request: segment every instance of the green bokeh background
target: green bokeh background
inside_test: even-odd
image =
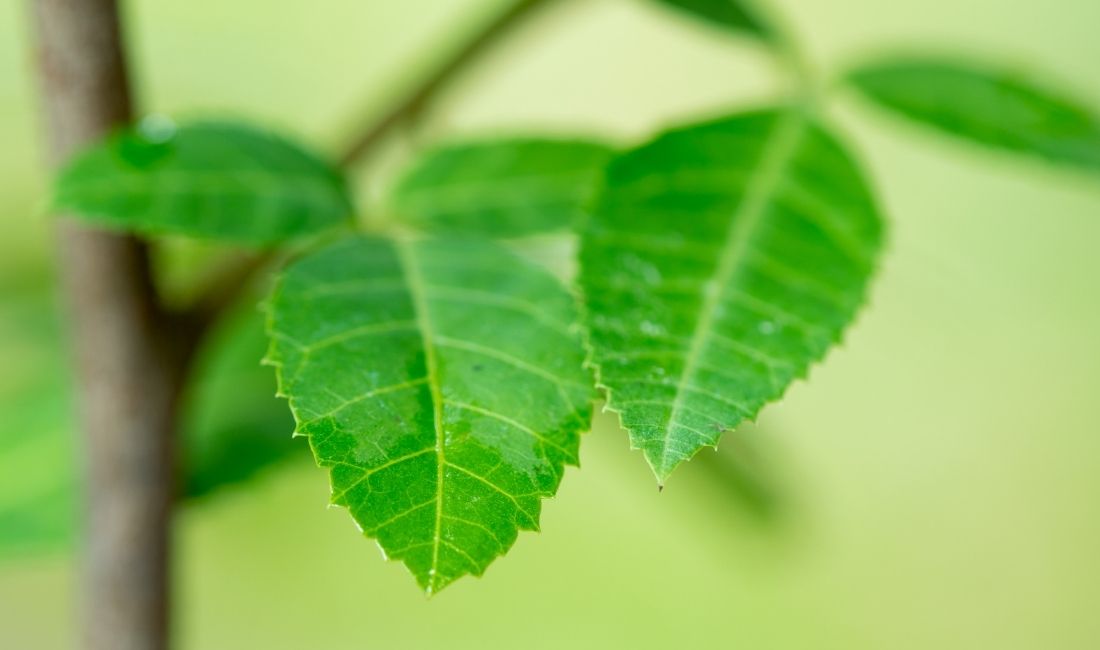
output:
[[[973,150],[898,123],[839,95],[831,110],[870,167],[891,222],[891,242],[870,302],[840,349],[762,416],[759,426],[728,435],[717,460],[690,462],[659,495],[645,462],[606,416],[584,440],[581,470],[569,469],[559,497],[544,506],[543,533],[526,535],[479,580],[466,578],[429,602],[398,563],[386,563],[340,509],[326,509],[327,483],[302,444],[297,458],[184,510],[178,525],[177,637],[182,648],[631,648],[1080,649],[1100,648],[1100,254],[1100,180]],[[256,117],[331,149],[371,107],[380,107],[493,3],[483,0],[280,0],[137,0],[128,4],[140,99],[144,108],[174,114],[214,111]],[[449,95],[420,136],[541,130],[605,133],[625,143],[665,124],[755,102],[776,86],[768,62],[751,48],[629,0],[574,0],[509,41]],[[0,2],[0,450],[59,438],[28,434],[70,422],[61,364],[65,354],[54,310],[52,223],[42,213],[44,186],[25,3]],[[971,54],[1042,73],[1099,107],[1100,4],[1092,0],[896,0],[783,0],[777,3],[822,71],[892,46]],[[76,637],[76,572],[69,552],[0,559],[0,648],[70,648]],[[48,467],[27,462],[30,452],[0,460],[0,488],[8,501],[50,482]],[[727,465],[743,463],[763,476],[764,504],[729,486]]]

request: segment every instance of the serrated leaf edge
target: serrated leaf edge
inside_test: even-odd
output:
[[[268,297],[259,305],[265,316],[265,330],[269,339],[267,352],[259,363],[272,367],[276,375],[276,397],[286,399],[295,421],[295,428],[291,437],[301,437],[307,439],[315,465],[326,471],[330,492],[328,507],[348,509],[345,505],[336,502],[332,486],[332,468],[321,465],[311,435],[298,430],[302,421],[294,398],[284,391],[283,362],[277,359],[274,353],[275,348],[273,302],[281,288],[286,272],[286,266],[274,278]],[[400,563],[415,581],[418,576],[398,557],[391,557],[378,539],[370,536],[349,511],[349,517],[362,534],[374,542],[385,561]],[[591,430],[593,410],[590,400],[587,405],[578,406],[575,413],[578,423],[578,437]],[[555,484],[553,494],[538,495],[540,503],[555,496],[564,476],[564,468],[571,466],[580,467],[579,456],[575,459],[568,459],[563,462],[563,471]],[[514,545],[510,546],[491,556],[483,569],[465,574],[480,579],[492,563],[506,554]],[[403,246],[410,246],[414,242],[408,237],[384,237],[399,252]],[[541,532],[541,521],[533,518],[530,529],[517,524],[517,532]],[[424,591],[429,599],[451,583],[436,588],[433,580]],[[433,408],[438,409],[441,402],[435,392],[438,388],[433,385]],[[442,502],[442,498],[437,498],[437,525]],[[580,344],[585,347],[584,339],[585,335],[583,326],[580,330]],[[547,273],[540,266],[531,264],[538,272]],[[519,261],[526,264],[530,263],[507,251]],[[436,542],[437,547],[441,538],[437,527]],[[437,427],[437,444],[440,439]],[[443,465],[441,461],[439,465],[441,472]],[[438,484],[442,490],[442,480]],[[421,313],[418,308],[418,320]],[[435,419],[436,424],[441,420]]]
[[[692,455],[677,463],[663,475],[644,454],[644,450],[635,443],[629,427],[624,423],[622,411],[614,406],[614,389],[603,381],[602,367],[595,359],[596,352],[588,325],[589,317],[584,290],[578,274],[574,287],[585,355],[584,365],[593,372],[596,389],[605,395],[602,411],[615,414],[621,429],[627,432],[629,449],[642,452],[658,483],[658,489],[662,491],[669,476],[682,464],[691,460],[703,449],[710,448],[717,451],[720,438],[727,433],[735,431],[737,427],[746,422],[755,424],[762,410],[770,404],[780,401],[795,382],[808,379],[810,373],[816,365],[820,363],[831,350],[843,346],[846,334],[866,308],[870,282],[865,284],[861,298],[850,322],[836,333],[823,353],[811,359],[793,375],[791,379],[774,398],[757,407],[735,423],[727,426],[714,435],[714,443],[701,445]],[[786,118],[790,120],[798,120],[801,128],[805,128],[810,117],[797,107],[786,109],[796,116]],[[869,277],[877,276],[878,266],[877,260],[872,263]],[[867,179],[864,170],[852,159],[862,178]],[[692,127],[688,125],[664,133],[670,133]],[[580,246],[576,251],[578,268],[580,264]],[[657,138],[640,146],[647,146]],[[846,154],[851,158],[851,154],[845,149]]]

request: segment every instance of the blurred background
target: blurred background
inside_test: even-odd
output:
[[[660,495],[643,459],[606,415],[583,441],[582,470],[569,469],[559,496],[544,505],[542,534],[527,534],[479,580],[466,578],[429,602],[398,563],[386,563],[341,510],[326,508],[329,486],[303,443],[288,440],[292,425],[259,358],[264,348],[258,311],[245,304],[206,351],[187,408],[188,500],[177,526],[176,636],[180,648],[631,648],[702,647],[890,649],[1100,648],[1100,254],[1100,183],[1090,178],[985,153],[897,123],[841,93],[829,109],[868,166],[891,224],[890,244],[869,305],[840,347],[754,425],[726,435],[721,449],[682,467]],[[43,212],[46,190],[24,3],[8,0],[0,12],[0,648],[71,648],[76,637],[74,535],[76,448],[62,324],[57,308],[51,222]],[[344,137],[499,5],[488,0],[314,1],[133,0],[125,4],[142,109],[172,114],[217,113],[253,117],[333,151]],[[634,0],[572,0],[518,33],[448,94],[420,137],[505,131],[597,134],[628,144],[665,125],[756,103],[778,87],[774,69],[754,47]],[[1092,0],[898,0],[782,0],[775,2],[823,75],[876,51],[927,50],[1008,61],[1099,106],[1100,4]],[[166,272],[186,278],[188,266],[168,263]]]

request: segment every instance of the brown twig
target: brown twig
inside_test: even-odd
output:
[[[518,0],[477,31],[459,49],[446,59],[430,74],[355,137],[338,159],[341,166],[350,167],[369,153],[385,139],[392,131],[425,111],[439,94],[461,73],[516,27],[535,14],[535,10],[550,4],[554,0]],[[198,324],[200,333],[212,325],[225,309],[232,306],[254,278],[271,266],[273,256],[269,254],[242,260],[214,281],[193,307],[185,313],[189,320]]]
[[[419,114],[466,68],[517,26],[533,15],[536,10],[550,4],[553,0],[518,0],[478,31],[455,52],[444,60],[431,74],[399,100],[386,112],[353,139],[339,158],[340,165],[349,167],[367,154],[394,129]]]
[[[275,250],[269,250],[257,254],[243,255],[231,261],[222,268],[200,293],[198,299],[183,310],[181,316],[192,324],[195,331],[196,345],[223,314],[235,306],[265,272],[274,266],[280,254]]]

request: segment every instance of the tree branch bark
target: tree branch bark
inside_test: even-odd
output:
[[[75,352],[85,468],[85,538],[82,561],[82,645],[89,650],[158,650],[167,646],[170,515],[174,484],[172,468],[173,431],[177,404],[190,350],[182,341],[190,338],[160,309],[149,268],[147,247],[136,238],[94,230],[63,219],[59,229],[61,280]],[[34,24],[37,35],[38,72],[50,162],[56,168],[82,147],[132,119],[131,99],[116,0],[34,0]]]
[[[345,167],[351,166],[370,151],[394,129],[422,112],[431,102],[456,76],[517,26],[533,15],[536,10],[549,4],[554,0],[518,0],[475,34],[426,78],[399,100],[385,113],[354,138],[339,158],[340,164]]]

